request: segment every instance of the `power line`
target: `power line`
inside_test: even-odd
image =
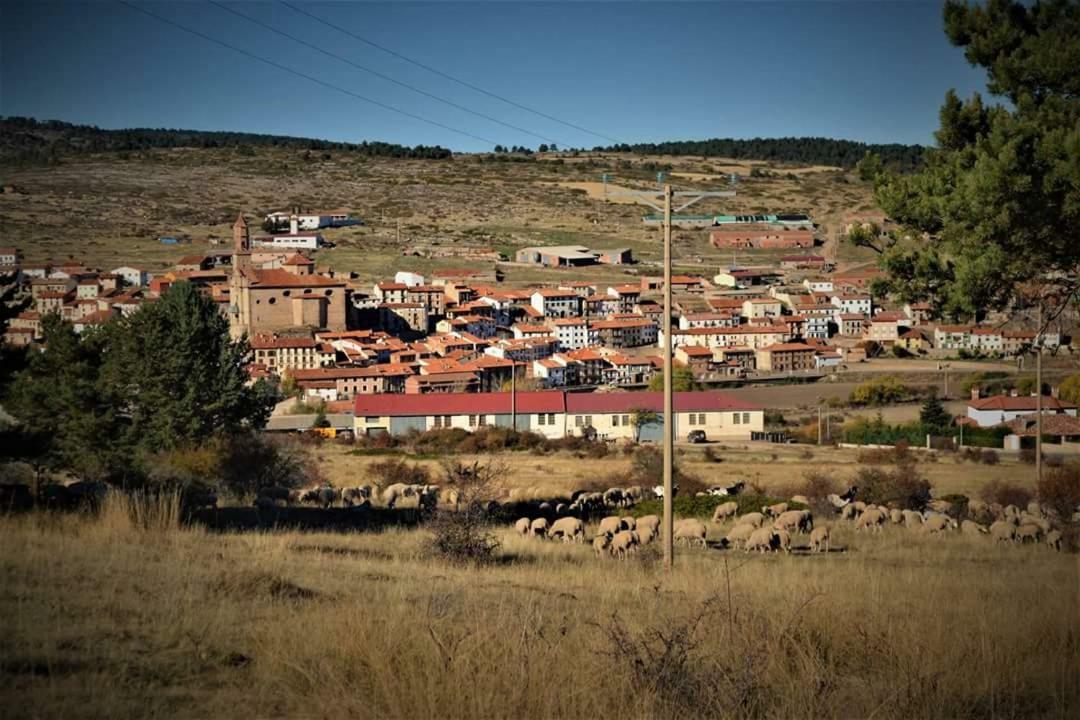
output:
[[[620,144],[619,140],[532,108],[458,78],[397,52],[300,8],[286,0],[278,0],[281,4],[326,26],[339,31],[357,40],[416,66],[475,91],[549,120],[591,135],[605,139],[614,144]]]
[[[359,64],[347,58],[327,50],[276,28],[257,19],[240,12],[214,0],[207,0],[210,4],[281,36],[370,74],[424,96],[484,119],[504,126],[511,129],[540,139],[547,142],[558,142],[548,137],[536,133],[529,130],[503,121],[491,116],[426,91],[382,73]]]
[[[419,121],[494,146],[498,144],[494,141],[415,114],[364,96],[332,83],[320,79],[237,47],[131,3],[126,0],[116,0],[120,4],[147,15],[190,34],[258,61],[328,88],[382,108]]]

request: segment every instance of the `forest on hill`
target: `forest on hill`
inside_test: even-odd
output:
[[[642,154],[681,156],[691,155],[834,166],[851,168],[869,152],[878,155],[885,167],[901,172],[910,172],[920,165],[925,148],[919,145],[887,144],[869,144],[860,142],[817,137],[739,139],[722,138],[614,145],[594,148],[597,152],[630,152]]]
[[[444,159],[452,156],[451,151],[443,147],[418,145],[413,147],[381,142],[348,143],[289,136],[223,131],[209,131],[156,128],[106,129],[54,120],[43,121],[21,117],[0,117],[0,161],[31,164],[56,162],[64,156],[95,153],[137,151],[162,148],[242,148],[271,147],[303,150],[313,152],[347,152],[366,156],[420,159]]]

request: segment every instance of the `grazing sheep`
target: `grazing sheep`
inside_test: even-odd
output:
[[[967,513],[971,516],[978,516],[980,517],[989,514],[990,510],[990,506],[985,502],[978,500],[969,500],[967,506]]]
[[[542,537],[546,536],[549,525],[547,518],[535,518],[530,525],[530,534],[534,537]]]
[[[647,525],[643,526],[639,524],[636,531],[639,537],[639,541],[641,545],[646,545],[655,540],[658,535],[658,527],[653,525]]]
[[[924,521],[922,515],[914,511],[905,509],[902,512],[905,527],[909,529],[914,529],[921,528]]]
[[[828,527],[821,526],[814,529],[811,533],[809,539],[810,549],[814,552],[829,552],[830,538],[830,532]]]
[[[1000,520],[994,522],[990,527],[990,533],[992,538],[996,541],[1002,541],[1015,542],[1016,538],[1016,526],[1011,522],[1004,520]]]
[[[835,508],[840,511],[851,502],[834,493],[829,493],[827,497],[828,502]]]
[[[1020,525],[1033,524],[1039,526],[1043,531],[1045,533],[1050,531],[1051,527],[1050,523],[1041,515],[1034,515],[1027,511],[1022,511],[1019,516],[1020,520]]]
[[[716,523],[721,523],[730,518],[735,516],[738,510],[738,502],[730,501],[721,504],[716,507],[713,514],[712,521]]]
[[[363,486],[343,488],[341,492],[343,505],[350,507],[357,505],[362,505],[370,501],[373,489],[371,485],[363,485]]]
[[[555,514],[561,516],[566,514],[568,510],[568,506],[564,503],[557,503],[555,506]]]
[[[331,487],[321,487],[318,491],[319,504],[324,508],[329,508],[337,501],[341,499],[341,494],[339,490]]]
[[[926,532],[930,534],[939,533],[956,527],[956,521],[946,515],[934,513],[924,523],[923,527]]]
[[[391,509],[395,507],[398,500],[404,497],[413,497],[416,493],[415,486],[402,483],[396,483],[387,487],[383,492],[383,502],[386,507]]]
[[[674,529],[674,540],[686,540],[688,545],[692,545],[696,541],[700,541],[702,548],[707,547],[706,534],[707,536],[707,529],[705,523],[700,520],[694,519],[684,519],[676,523]]]
[[[851,504],[860,514],[864,512],[868,509],[868,504],[863,501],[853,501]]]
[[[763,516],[775,518],[788,511],[788,503],[780,503],[769,506],[763,506],[761,510]]]
[[[810,504],[809,500],[806,496],[802,495],[795,495],[791,497],[790,502],[804,505],[808,505]]]
[[[620,518],[621,529],[626,530],[630,530],[632,531],[636,529],[636,519],[631,516],[624,516]]]
[[[547,536],[552,539],[560,536],[564,542],[584,542],[585,531],[584,524],[580,519],[573,517],[562,517],[552,524]]]
[[[1052,530],[1046,534],[1045,543],[1051,548],[1056,551],[1061,551],[1062,539],[1062,533],[1057,530]]]
[[[789,510],[779,515],[773,525],[774,529],[780,529],[788,531],[809,532],[813,529],[813,523],[812,514],[806,510]]]
[[[902,524],[904,521],[904,516],[902,511],[898,509],[892,509],[889,513],[889,519],[892,524]]]
[[[750,525],[737,525],[727,533],[724,539],[729,547],[737,547],[744,546],[752,533],[757,529]]]
[[[1027,505],[1026,510],[1028,514],[1038,517],[1044,516],[1043,510],[1039,502],[1032,500]]]
[[[660,524],[660,518],[656,515],[647,515],[639,518],[638,517],[636,523],[638,532],[642,532],[645,528],[651,527],[655,536]]]
[[[608,533],[612,535],[622,530],[622,519],[617,516],[609,516],[602,519],[599,524],[599,533]]]
[[[625,494],[621,488],[610,488],[603,493],[603,500],[605,505],[609,507],[620,507],[624,505],[626,498]]]
[[[525,516],[517,520],[514,525],[516,532],[523,536],[527,536],[529,534],[531,526],[531,520]]]
[[[979,535],[980,534],[986,534],[990,531],[984,526],[971,520],[964,520],[960,525],[960,529],[963,534]]]
[[[770,528],[760,528],[753,531],[746,542],[745,548],[745,552],[756,550],[761,553],[772,551],[777,546],[779,539],[775,532]]]
[[[737,520],[737,524],[749,524],[756,528],[760,528],[764,523],[764,514],[756,512],[751,512],[744,515]]]
[[[782,550],[786,553],[790,554],[791,550],[791,536],[786,530],[780,529],[774,529],[774,536],[776,540],[776,547],[780,550]]]
[[[877,508],[871,508],[862,513],[856,522],[856,531],[867,529],[880,533],[886,520],[886,516],[884,512]]]
[[[946,514],[953,508],[953,504],[951,502],[943,500],[933,500],[926,504],[932,510],[939,513]]]
[[[841,510],[840,515],[843,520],[853,520],[859,517],[861,513],[855,506],[854,504],[846,504]]]
[[[1035,524],[1023,524],[1016,528],[1016,537],[1018,542],[1023,544],[1029,541],[1037,544],[1043,536],[1043,531],[1041,527]]]
[[[612,537],[610,545],[610,551],[612,555],[625,558],[627,553],[631,552],[636,544],[635,532],[627,531],[620,531]]]
[[[608,554],[611,542],[611,536],[607,534],[600,534],[593,538],[592,546],[598,556],[603,556],[604,554]]]

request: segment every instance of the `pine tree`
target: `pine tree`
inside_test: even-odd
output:
[[[934,394],[927,398],[924,402],[920,411],[920,421],[924,428],[928,430],[940,430],[949,427],[952,423],[953,418],[944,407],[940,399]]]

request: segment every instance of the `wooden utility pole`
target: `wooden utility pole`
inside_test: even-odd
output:
[[[665,339],[663,359],[664,366],[663,405],[664,418],[663,427],[663,485],[664,489],[663,508],[663,561],[665,571],[671,572],[673,562],[673,495],[674,429],[673,400],[673,351],[671,315],[672,311],[672,258],[671,235],[672,190],[670,185],[665,185],[663,189],[664,200],[663,251],[664,260],[663,329]]]
[[[511,426],[513,430],[517,430],[516,423],[516,361],[511,360],[512,364],[511,387],[511,410],[512,422]]]
[[[818,446],[822,446],[822,407],[819,403],[818,410],[817,437],[817,442]]]
[[[732,191],[674,192],[669,184],[665,184],[660,193],[645,191],[613,193],[613,197],[631,197],[663,213],[663,320],[662,329],[664,341],[663,355],[664,377],[663,404],[663,515],[662,526],[663,566],[666,572],[670,572],[673,565],[673,508],[674,490],[673,481],[675,418],[673,404],[673,343],[671,322],[672,312],[672,224],[673,212],[677,213],[706,197],[732,197],[736,193]],[[686,198],[685,202],[673,210],[672,206],[674,197]],[[662,199],[663,205],[657,205],[657,199]]]
[[[1035,339],[1036,347],[1036,383],[1037,387],[1036,404],[1036,433],[1035,454],[1036,482],[1042,482],[1042,445],[1043,423],[1042,382],[1042,358],[1043,316],[1042,299],[1040,296],[1038,309],[1037,334]]]

